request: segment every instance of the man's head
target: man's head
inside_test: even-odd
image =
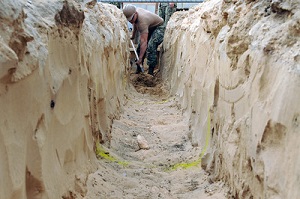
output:
[[[136,12],[136,7],[134,5],[128,4],[123,8],[123,13],[129,22],[130,21],[131,21],[133,17]]]

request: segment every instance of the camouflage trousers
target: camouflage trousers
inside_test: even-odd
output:
[[[160,25],[162,26],[158,26],[154,31],[150,32],[149,31],[148,39],[148,43],[146,52],[147,62],[148,67],[149,65],[149,70],[153,70],[157,64],[157,48],[163,41],[165,29],[165,25]],[[137,52],[139,55],[140,49],[140,43],[138,45]],[[144,56],[143,61],[145,57],[146,56]]]

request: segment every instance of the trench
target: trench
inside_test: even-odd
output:
[[[0,125],[0,198],[13,199],[61,198],[65,199],[124,198],[210,198],[300,198],[299,142],[300,122],[300,53],[300,5],[299,0],[278,1],[274,0],[209,0],[189,11],[177,12],[168,23],[165,34],[163,53],[161,57],[163,65],[161,73],[153,78],[130,70],[129,52],[130,44],[127,22],[121,10],[112,5],[94,1],[71,0],[35,1],[1,0],[0,5],[0,102],[1,106]]]
[[[131,86],[127,94],[127,100],[120,118],[113,121],[110,144],[97,144],[96,150],[96,154],[99,160],[98,165],[98,170],[88,177],[86,198],[200,198],[228,198],[228,189],[222,181],[217,181],[213,182],[209,174],[201,168],[201,155],[205,151],[205,146],[193,146],[190,139],[191,132],[188,119],[184,115],[181,107],[176,98],[172,96],[168,96],[168,92],[164,91],[161,80],[158,73],[157,77],[153,77],[143,74],[135,74],[131,73]],[[148,87],[150,81],[154,86]]]

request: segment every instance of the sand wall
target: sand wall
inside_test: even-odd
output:
[[[0,5],[0,102],[1,109],[0,122],[0,198],[69,198],[80,198],[86,193],[85,186],[87,174],[95,170],[94,142],[98,140],[105,143],[109,143],[111,123],[113,118],[118,117],[123,102],[127,70],[124,61],[129,57],[127,34],[125,19],[120,11],[113,6],[100,4],[95,5],[91,3],[83,6],[73,2],[53,1],[1,0]]]
[[[167,27],[164,43],[164,53],[162,58],[163,72],[163,77],[170,82],[169,86],[172,93],[178,96],[185,113],[190,119],[190,137],[194,145],[201,147],[205,155],[202,161],[202,166],[211,173],[212,180],[222,179],[227,181],[231,188],[231,193],[238,198],[299,198],[300,170],[300,149],[298,144],[300,137],[300,26],[300,4],[298,0],[280,1],[251,1],[211,0],[185,12],[178,12],[173,15]]]

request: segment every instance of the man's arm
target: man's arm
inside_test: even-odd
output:
[[[148,34],[149,33],[144,33],[140,34],[140,47],[139,60],[135,63],[140,64],[141,64],[147,48]]]
[[[135,38],[136,30],[137,29],[135,24],[134,23],[133,28],[132,34],[130,39],[133,40]]]

